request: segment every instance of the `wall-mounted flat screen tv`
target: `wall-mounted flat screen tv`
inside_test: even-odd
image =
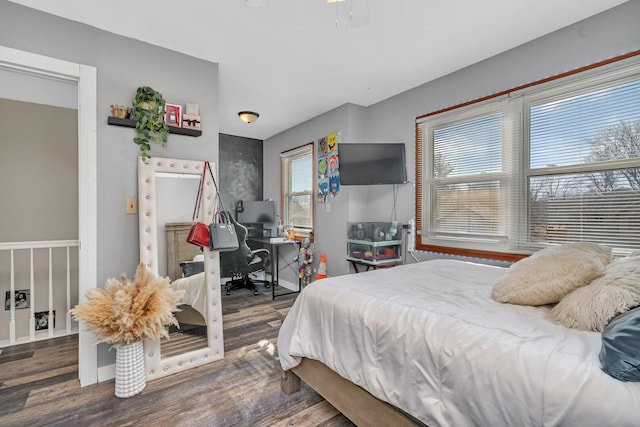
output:
[[[338,146],[339,157],[340,185],[367,185],[390,184],[401,184],[407,182],[405,147],[404,143],[345,143]]]

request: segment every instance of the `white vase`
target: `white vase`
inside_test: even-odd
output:
[[[144,362],[144,352],[143,341],[137,342],[116,347],[116,366],[115,389],[115,395],[120,398],[125,398],[133,396],[141,392],[146,387],[146,380]]]

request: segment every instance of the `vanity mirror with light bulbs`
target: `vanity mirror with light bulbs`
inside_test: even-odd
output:
[[[188,244],[184,239],[193,221],[194,206],[205,162],[154,157],[144,160],[139,156],[138,163],[139,230],[140,261],[158,276],[169,277],[172,288],[185,290],[184,298],[179,302],[180,311],[175,314],[181,327],[169,327],[170,339],[147,339],[144,344],[145,356],[145,367],[148,381],[222,359],[224,355],[223,331],[218,252]],[[201,203],[195,220],[210,224],[215,209],[216,189],[210,174],[205,173]],[[188,265],[198,265],[203,271],[190,275]],[[185,268],[183,274],[178,266],[181,262]],[[213,174],[215,169],[211,163]]]

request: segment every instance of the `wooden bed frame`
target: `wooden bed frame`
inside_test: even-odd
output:
[[[365,390],[344,378],[320,362],[312,359],[303,358],[299,365],[289,370],[281,372],[281,390],[286,394],[297,392],[300,388],[300,381],[302,380],[319,394],[328,402],[358,426],[390,425],[399,427],[406,426],[426,426],[424,424],[397,408],[375,397]]]

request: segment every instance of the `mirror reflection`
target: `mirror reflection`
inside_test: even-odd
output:
[[[158,275],[169,277],[172,288],[185,290],[184,298],[178,303],[180,311],[175,314],[180,326],[171,326],[169,330],[169,339],[161,339],[161,358],[175,356],[190,351],[207,347],[204,258],[203,252],[199,247],[185,242],[191,227],[195,201],[200,181],[200,175],[176,173],[156,173],[156,186],[158,254]]]

